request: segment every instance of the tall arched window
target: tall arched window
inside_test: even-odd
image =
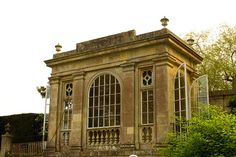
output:
[[[175,131],[180,132],[183,130],[182,125],[185,121],[189,119],[189,107],[188,96],[187,79],[186,64],[184,63],[180,65],[177,71],[174,82],[174,97],[175,95],[174,103],[174,112],[177,119],[175,123]]]
[[[97,128],[104,127],[119,126],[120,124],[120,85],[118,81],[113,75],[109,74],[103,74],[99,76],[93,81],[93,82],[89,90],[89,94],[88,113],[88,128]]]

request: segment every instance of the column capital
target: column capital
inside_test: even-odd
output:
[[[135,63],[131,62],[132,63],[127,62],[129,63],[125,63],[120,66],[123,68],[123,72],[134,71],[135,69]]]
[[[84,71],[79,71],[81,72],[74,73],[73,76],[73,80],[79,80],[84,79],[85,73]]]
[[[49,80],[49,84],[52,84],[50,85],[55,84],[59,84],[60,78],[61,77],[53,76],[48,78]]]

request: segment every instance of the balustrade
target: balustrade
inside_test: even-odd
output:
[[[152,140],[153,133],[152,135],[153,130],[151,126],[144,126],[146,127],[142,127],[141,130],[141,134],[142,142],[145,143],[150,143]]]
[[[69,144],[70,130],[65,130],[61,131],[61,144],[64,145],[69,145]]]
[[[87,133],[88,145],[92,146],[95,145],[115,145],[119,143],[120,139],[120,130],[118,128],[114,128],[112,129],[89,129]]]

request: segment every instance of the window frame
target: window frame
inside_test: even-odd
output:
[[[120,127],[121,123],[121,86],[120,82],[115,75],[112,74],[108,72],[104,73],[101,73],[93,79],[88,89],[88,97],[87,112],[87,129],[91,129],[108,128]],[[113,120],[112,124],[111,125],[112,118]],[[109,78],[107,81],[107,77]],[[108,120],[108,124],[106,123]],[[98,111],[96,109],[97,107]]]
[[[155,107],[154,102],[155,98],[154,91],[154,72],[153,67],[148,67],[150,68],[145,68],[140,70],[140,74],[139,79],[140,77],[140,84],[139,82],[140,88],[140,120],[141,120],[140,123],[142,125],[153,125],[154,123],[154,117]],[[147,77],[142,75],[146,72],[148,73],[148,71],[151,71],[151,84],[148,84],[148,80],[146,81],[147,85],[144,85],[144,77]],[[146,92],[146,102],[147,104],[146,111],[144,114],[143,108],[143,104],[144,100],[143,99],[143,92]],[[149,101],[149,92],[152,92],[152,100]],[[143,116],[146,112],[146,123],[143,123],[144,116],[143,118]],[[152,112],[149,111],[150,106],[149,103],[150,102],[152,102]],[[150,114],[152,114],[152,122],[150,122]]]

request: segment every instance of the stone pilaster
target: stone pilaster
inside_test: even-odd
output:
[[[12,135],[9,133],[10,129],[10,125],[9,122],[6,126],[5,124],[5,128],[6,132],[3,136],[2,134],[1,143],[1,152],[0,157],[5,157],[7,152],[9,152],[11,148],[12,139]]]
[[[156,128],[155,141],[157,145],[159,145],[164,142],[164,140],[168,132],[168,130],[170,123],[170,113],[169,109],[171,108],[170,105],[173,105],[172,96],[173,96],[172,85],[171,87],[172,83],[171,83],[173,80],[172,76],[170,73],[171,65],[170,65],[167,63],[163,63],[159,64],[156,64],[155,69],[155,103],[156,105],[155,110]]]
[[[74,90],[73,99],[73,109],[72,126],[70,138],[70,145],[72,150],[76,150],[80,151],[82,148],[82,131],[83,127],[82,122],[82,111],[84,92],[84,72],[80,72],[73,75],[74,76],[73,81],[73,92]]]
[[[51,77],[50,79],[49,77],[50,91],[50,103],[49,114],[48,135],[48,141],[47,145],[46,152],[55,152],[57,145],[57,144],[59,137],[57,137],[58,135],[58,130],[61,130],[59,129],[58,129],[60,121],[59,111],[59,107],[60,101],[59,103],[60,97],[60,81],[58,77]]]
[[[121,147],[126,148],[134,148],[135,144],[135,98],[135,70],[134,65],[133,63],[130,63],[122,65],[123,69],[123,74],[122,81],[123,79],[122,86],[123,84],[122,91],[122,98],[121,117],[121,139],[120,144],[121,142]]]

